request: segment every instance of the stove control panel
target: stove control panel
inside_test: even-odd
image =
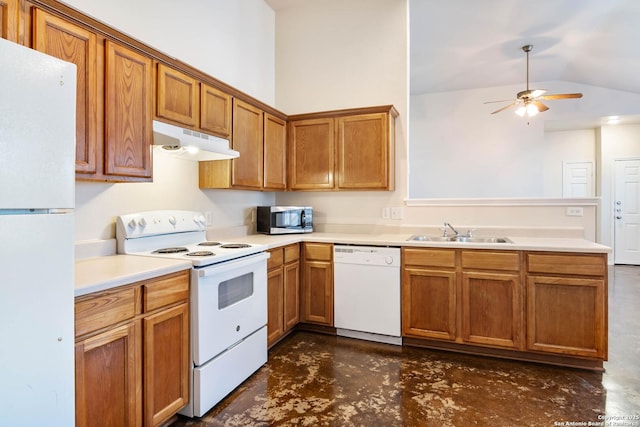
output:
[[[147,211],[138,213],[124,215],[118,216],[116,222],[116,237],[119,239],[128,239],[151,236],[162,234],[176,233],[206,230],[206,221],[205,217],[201,212],[191,211]]]

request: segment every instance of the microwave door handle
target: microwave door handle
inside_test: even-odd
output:
[[[302,228],[306,228],[306,217],[305,212],[303,209],[301,212],[301,226]]]

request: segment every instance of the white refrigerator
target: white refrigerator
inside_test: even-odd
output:
[[[70,427],[74,425],[74,227],[75,182],[74,178],[76,66],[0,38],[0,370],[0,426],[61,426]]]

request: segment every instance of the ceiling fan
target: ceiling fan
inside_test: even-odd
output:
[[[516,110],[516,114],[522,117],[526,115],[530,117],[550,109],[540,101],[545,100],[551,100],[573,98],[582,98],[582,93],[551,94],[545,95],[546,90],[529,88],[529,52],[533,49],[533,45],[525,45],[521,48],[526,54],[527,65],[526,82],[526,90],[517,93],[515,100],[506,100],[485,102],[485,104],[491,103],[512,101],[511,103],[491,113],[495,114],[515,106],[519,106]]]

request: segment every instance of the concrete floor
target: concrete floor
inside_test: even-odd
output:
[[[303,332],[295,333],[270,351],[268,363],[201,419],[181,418],[174,426],[358,426],[460,426],[464,425],[523,426],[595,425],[640,427],[640,267],[618,266],[610,268],[609,293],[609,357],[604,374],[583,370],[382,344]]]

